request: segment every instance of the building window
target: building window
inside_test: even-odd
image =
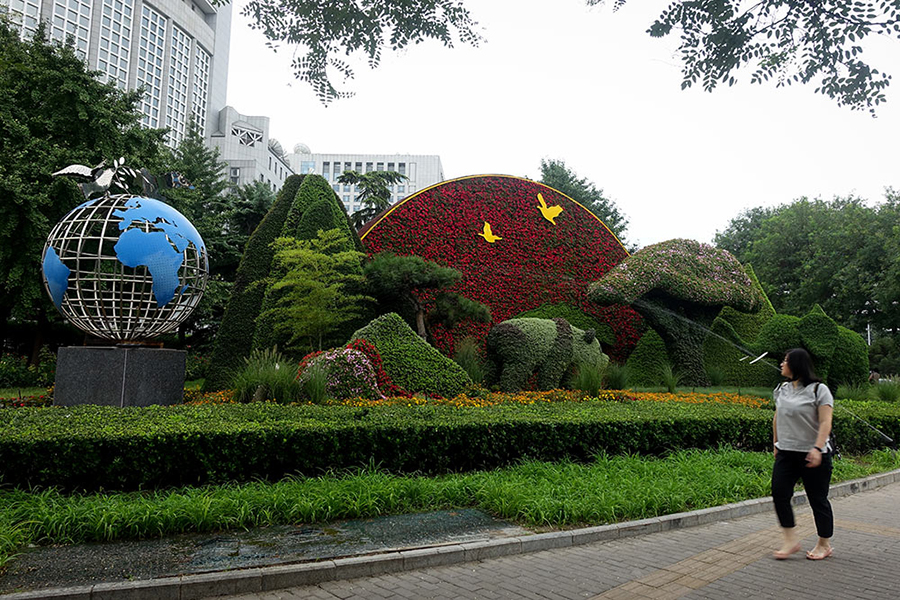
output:
[[[405,186],[402,185],[398,185],[397,188],[397,192],[401,194],[405,193]]]
[[[209,78],[211,58],[210,54],[196,44],[196,48],[194,56],[194,69],[192,113],[195,121],[201,128],[205,135],[207,119],[207,102],[209,86]]]
[[[355,169],[354,170],[359,173],[362,173],[362,164],[361,162],[357,162],[355,165]]]
[[[400,162],[402,163],[398,163],[398,170],[399,174],[405,176],[406,174],[406,163]]]
[[[323,177],[327,180],[330,180],[330,162],[323,162],[323,168],[322,173]]]
[[[335,192],[340,192],[340,185],[338,184],[334,184],[333,183],[332,188]]]
[[[315,161],[301,161],[301,174],[315,173]]]
[[[343,191],[346,192],[350,192],[351,185],[344,185],[343,187]]]
[[[383,171],[384,169],[384,163],[380,162],[378,162],[376,168],[377,171]]]
[[[142,102],[141,111],[143,115],[142,123],[146,128],[160,128],[160,108],[162,93],[164,46],[166,34],[166,20],[161,14],[155,11],[145,4],[142,8],[139,50],[137,65],[137,86],[145,86],[145,94]]]
[[[188,117],[189,75],[191,56],[192,39],[181,29],[173,26],[169,62],[169,72],[166,111],[166,126],[170,128],[169,139],[170,145],[174,146],[183,139],[186,128]]]
[[[387,171],[395,171],[394,167],[394,163],[390,162],[392,163],[388,163],[387,167]]]
[[[133,0],[103,0],[102,7],[102,16],[100,24],[100,43],[98,53],[98,69],[105,74],[105,81],[112,82],[121,89],[126,89],[128,80],[129,62],[132,35],[131,28],[133,9]]]
[[[374,166],[372,162],[366,162],[366,173],[372,172],[374,170]]]
[[[49,28],[50,36],[54,39],[64,42],[69,35],[73,36],[75,43],[75,50],[79,57],[83,59],[87,56],[89,35],[89,29],[92,17],[92,2],[88,0],[56,0],[54,4],[52,21]]]
[[[9,19],[10,24],[19,30],[24,39],[31,39],[37,27],[40,16],[41,8],[41,4],[40,0],[11,0],[7,2],[0,0],[0,13]]]

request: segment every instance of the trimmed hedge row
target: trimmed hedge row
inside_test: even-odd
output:
[[[271,404],[131,408],[89,407],[0,410],[0,484],[19,487],[50,486],[66,490],[129,489],[280,478],[293,473],[316,475],[328,470],[375,465],[394,472],[436,473],[496,468],[525,458],[589,460],[596,452],[656,454],[679,448],[714,448],[724,444],[747,450],[763,450],[771,445],[771,411],[726,405],[597,401],[593,402],[498,406],[490,409],[419,405],[361,408],[334,406],[286,406]],[[882,447],[880,439],[865,425],[839,410],[835,413],[838,441],[844,451],[855,452]],[[900,435],[900,405],[839,401],[895,439]]]

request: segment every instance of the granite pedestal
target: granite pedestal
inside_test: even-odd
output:
[[[117,406],[140,406],[176,404],[182,402],[185,371],[185,351],[171,349],[120,346],[116,347],[61,347],[58,352],[54,397],[54,405],[67,406],[90,404]]]

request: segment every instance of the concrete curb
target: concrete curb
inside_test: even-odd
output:
[[[89,586],[48,589],[0,596],[4,600],[195,600],[218,596],[251,593],[317,584],[325,581],[350,579],[481,560],[504,556],[586,544],[713,523],[761,513],[772,510],[770,498],[760,498],[717,507],[616,524],[485,541],[397,551],[307,563],[299,563],[127,582],[101,583]],[[900,469],[890,472],[836,484],[830,488],[829,497],[836,498],[874,489],[900,481]],[[806,504],[805,492],[794,495],[794,505]]]

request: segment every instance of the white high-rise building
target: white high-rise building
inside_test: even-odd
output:
[[[100,71],[104,81],[112,81],[120,88],[130,90],[145,86],[145,95],[140,105],[144,126],[151,128],[170,128],[168,144],[174,146],[184,137],[191,116],[200,124],[205,138],[215,129],[219,113],[226,104],[226,96],[232,5],[228,3],[215,7],[207,0],[0,0],[0,13],[5,13],[26,38],[33,34],[40,20],[46,22],[49,38],[62,41],[71,36],[78,53],[86,62],[89,69]]]
[[[240,114],[232,106],[226,106],[219,112],[218,119],[209,139],[210,146],[220,150],[220,159],[227,164],[226,174],[232,185],[243,185],[256,181],[263,182],[274,191],[280,189],[286,178],[293,173],[280,144],[273,138],[269,137],[269,118],[264,116],[248,116]]]
[[[362,208],[357,198],[360,191],[359,186],[344,185],[337,182],[337,178],[345,171],[351,170],[361,173],[376,171],[395,171],[407,177],[406,181],[393,186],[391,200],[392,204],[415,192],[445,180],[440,157],[435,155],[379,154],[314,154],[305,144],[297,144],[287,158],[293,171],[298,174],[313,173],[319,174],[329,181],[350,214]]]

